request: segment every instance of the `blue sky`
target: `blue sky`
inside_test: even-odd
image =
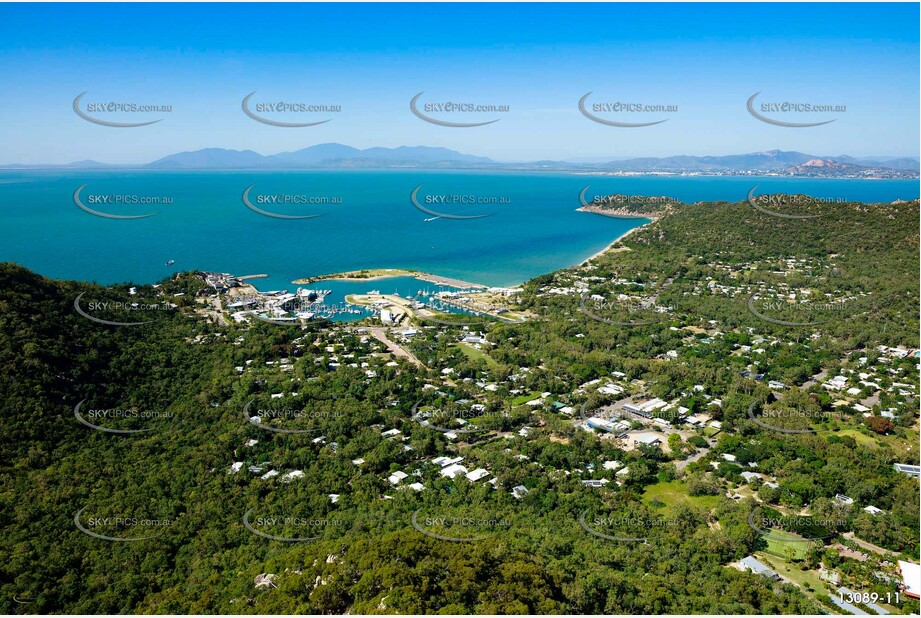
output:
[[[1,162],[65,162],[87,159],[118,163],[145,162],[175,152],[210,147],[251,149],[266,155],[332,141],[359,147],[413,145],[440,146],[502,160],[728,154],[780,148],[822,155],[919,155],[919,6],[915,4],[773,4],[326,4],[0,5],[0,74],[5,78],[4,114],[0,124]],[[255,90],[258,100],[341,105],[329,124],[296,129],[267,126],[247,118],[240,109],[241,98]],[[86,100],[171,104],[171,113],[111,118],[119,120],[165,118],[156,125],[126,129],[104,128],[80,119],[70,107],[75,96],[87,90]],[[510,106],[509,113],[442,116],[453,121],[502,119],[482,128],[449,128],[423,122],[410,113],[409,100],[422,90],[426,101],[447,100]],[[760,122],[746,112],[745,101],[758,90],[762,100],[847,105],[846,113],[774,115],[789,121],[838,120],[826,126],[793,129]],[[593,101],[625,101],[679,106],[677,113],[610,115],[609,119],[632,122],[668,118],[668,122],[644,128],[615,128],[591,122],[578,112],[578,99],[593,90]],[[300,122],[303,114],[271,117]]]

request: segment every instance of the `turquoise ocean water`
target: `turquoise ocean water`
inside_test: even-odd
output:
[[[265,273],[271,277],[254,281],[259,289],[297,288],[289,282],[301,277],[366,268],[408,268],[490,285],[515,285],[542,273],[577,264],[645,220],[613,218],[577,212],[580,191],[589,183],[588,196],[611,194],[666,195],[685,201],[715,200],[742,201],[755,183],[759,193],[783,192],[860,201],[887,201],[918,198],[918,182],[732,177],[604,177],[573,174],[435,171],[188,171],[0,171],[0,260],[19,263],[45,276],[110,283],[124,282],[153,283],[176,271],[213,270],[241,275]],[[352,284],[325,282],[339,294],[377,289],[414,295],[417,282],[406,279]],[[85,184],[80,200],[91,209],[114,214],[160,213],[144,219],[116,220],[92,216],[76,206],[73,192]],[[168,204],[123,204],[89,203],[101,195],[171,198]],[[315,218],[295,220],[266,217],[245,207],[242,192],[251,185],[250,204],[277,214],[322,214]],[[265,201],[271,195],[322,197],[332,203],[285,205]],[[417,200],[426,209],[449,215],[491,214],[478,219],[435,218],[413,206],[409,194],[420,185]],[[439,202],[439,196],[450,196],[451,203]]]

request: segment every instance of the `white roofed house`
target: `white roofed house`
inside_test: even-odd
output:
[[[490,474],[488,471],[482,468],[478,468],[465,474],[466,478],[472,482],[476,482],[482,479]]]
[[[905,561],[899,560],[898,567],[903,579],[903,587],[906,596],[916,599],[921,598],[921,565]]]
[[[390,475],[387,480],[393,485],[397,485],[409,475],[402,471],[397,471]]]
[[[738,564],[740,570],[744,570],[773,579],[779,579],[779,576],[772,570],[753,556],[748,556],[740,560]]]
[[[635,445],[645,445],[652,446],[657,445],[661,443],[661,438],[654,434],[647,433],[635,436],[633,440]]]
[[[441,475],[448,478],[454,478],[459,475],[467,473],[467,469],[463,466],[459,464],[452,464],[443,468],[440,472]]]
[[[512,489],[511,493],[516,499],[520,499],[530,492],[524,485],[518,485]]]

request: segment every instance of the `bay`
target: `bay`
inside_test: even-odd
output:
[[[918,181],[719,176],[701,177],[653,176],[616,177],[557,173],[393,170],[279,171],[50,171],[0,170],[0,260],[17,262],[46,276],[110,284],[122,282],[152,283],[179,271],[210,270],[244,275],[265,273],[270,277],[252,281],[261,289],[295,289],[294,279],[337,272],[374,268],[411,269],[493,286],[514,286],[538,275],[580,263],[647,219],[617,218],[578,212],[580,192],[588,186],[586,196],[614,194],[669,196],[684,201],[742,201],[754,185],[760,193],[801,193],[834,200],[881,202],[918,198]],[[90,215],[75,204],[74,193],[80,187],[79,199],[89,210],[120,215],[159,213],[143,219],[119,220]],[[338,295],[394,286],[382,281],[335,287]],[[283,219],[260,214],[247,207],[241,195],[250,186],[249,203],[264,212],[285,215],[320,215],[309,219]],[[167,198],[171,203],[150,204],[112,203],[119,195],[123,201],[152,197]],[[414,294],[413,283],[401,280],[399,289],[380,291]],[[281,200],[326,201],[318,204],[272,202],[274,197]],[[465,220],[454,217],[489,215]]]

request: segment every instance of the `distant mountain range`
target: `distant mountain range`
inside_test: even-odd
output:
[[[464,154],[444,148],[436,148],[423,146],[390,148],[375,147],[362,150],[341,144],[329,143],[309,147],[296,151],[264,156],[250,150],[242,151],[219,149],[208,149],[171,155],[148,164],[143,167],[167,169],[218,168],[266,168],[277,169],[345,167],[416,167],[422,164],[464,164],[473,165],[494,163],[491,159]]]
[[[737,155],[648,157],[605,161],[558,161],[498,162],[489,158],[460,153],[449,149],[423,146],[390,148],[378,147],[363,149],[335,143],[327,143],[273,155],[263,155],[251,150],[235,150],[212,148],[173,154],[147,164],[135,165],[111,165],[89,160],[60,165],[6,165],[2,168],[101,169],[119,168],[176,170],[207,169],[369,169],[413,168],[444,169],[501,169],[575,171],[594,173],[627,174],[652,173],[718,175],[773,174],[781,175],[880,178],[917,178],[921,167],[918,159],[891,157],[859,158],[847,156],[819,156],[791,151],[774,150]]]

